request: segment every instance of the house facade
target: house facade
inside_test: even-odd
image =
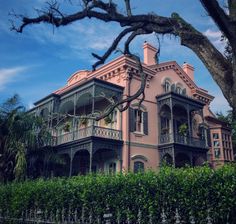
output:
[[[185,62],[181,67],[174,61],[156,64],[155,56],[158,49],[145,42],[143,46],[144,56],[143,69],[147,77],[145,93],[145,98],[140,106],[139,99],[133,100],[128,109],[121,113],[117,108],[107,117],[98,121],[91,119],[93,115],[105,113],[111,103],[135,94],[140,85],[140,76],[135,62],[127,56],[121,56],[102,66],[95,71],[82,70],[75,73],[69,78],[66,85],[44,98],[36,102],[31,112],[43,117],[53,137],[50,144],[57,153],[66,161],[64,166],[54,175],[75,175],[98,171],[111,172],[126,170],[136,171],[150,169],[157,169],[163,163],[172,164],[176,167],[181,167],[187,164],[191,166],[198,166],[208,162],[214,167],[220,166],[225,163],[233,160],[233,154],[231,136],[231,131],[227,124],[219,121],[209,108],[211,102],[214,98],[205,90],[197,86],[194,81],[194,68]]]

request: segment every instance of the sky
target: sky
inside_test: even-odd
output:
[[[91,69],[95,60],[91,55],[92,52],[102,55],[110,45],[121,29],[116,23],[106,23],[91,19],[76,22],[65,27],[61,27],[57,29],[47,24],[34,25],[27,27],[22,34],[10,31],[11,23],[12,18],[16,24],[18,20],[8,14],[13,11],[17,14],[21,14],[29,16],[37,16],[35,9],[45,8],[45,0],[0,0],[0,103],[17,93],[27,108],[32,108],[34,102],[46,96],[52,92],[65,85],[67,80],[75,71],[85,69]],[[177,12],[187,21],[200,31],[204,33],[222,53],[224,50],[224,42],[221,41],[221,34],[211,19],[197,0],[192,1],[186,0],[131,0],[133,13],[154,13],[163,16],[170,16],[172,12]],[[180,65],[186,62],[194,66],[195,70],[195,81],[198,86],[209,91],[215,98],[211,104],[211,110],[214,112],[221,112],[226,113],[230,108],[220,90],[203,64],[192,51],[187,48],[180,45],[179,39],[172,36],[167,35],[165,36],[159,36],[161,43],[161,49],[160,62],[171,61],[175,60]],[[131,45],[132,51],[142,57],[142,46],[144,41],[148,41],[155,46],[159,45],[155,34],[141,36],[134,40]],[[68,0],[59,0],[61,6],[67,14],[80,10],[79,0],[72,0],[73,5],[70,5]],[[120,11],[124,11],[123,0],[114,0],[119,6]],[[113,54],[108,61],[118,56],[118,54]],[[119,47],[122,49],[122,42]]]

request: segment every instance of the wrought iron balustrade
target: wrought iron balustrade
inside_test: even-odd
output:
[[[61,135],[56,136],[58,137],[53,137],[57,139],[52,142],[53,146],[58,145],[70,142],[75,140],[79,140],[84,138],[93,136],[98,137],[116,140],[122,140],[122,132],[119,130],[118,130],[107,128],[96,126],[87,126],[89,127],[79,129],[74,131],[69,132]]]
[[[163,144],[176,143],[191,146],[203,148],[206,148],[206,144],[204,139],[194,138],[195,137],[184,136],[179,134],[171,133],[167,133],[169,134],[164,134],[160,135],[159,140],[159,144],[161,145]]]

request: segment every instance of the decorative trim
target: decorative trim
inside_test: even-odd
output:
[[[153,149],[158,149],[157,145],[146,144],[134,142],[130,142],[130,144],[130,146],[139,147]],[[125,141],[124,144],[127,145],[129,144],[129,142],[127,141]]]
[[[139,103],[133,103],[135,104],[131,104],[131,106],[133,109],[137,109],[139,107]],[[142,104],[141,103],[140,108],[145,112],[147,112],[147,108]]]
[[[146,163],[148,160],[145,156],[141,155],[135,155],[131,157],[131,160],[136,160],[136,159],[145,161]]]

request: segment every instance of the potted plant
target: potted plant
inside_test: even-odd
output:
[[[182,136],[186,136],[187,135],[188,127],[186,123],[184,123],[179,126],[178,133]]]
[[[70,132],[71,128],[71,122],[66,122],[63,127],[63,131],[66,132]]]
[[[111,123],[112,123],[112,118],[109,116],[108,116],[104,118],[105,124],[107,125]]]
[[[80,124],[83,126],[87,126],[88,122],[88,118],[86,117],[82,117],[80,120]]]

